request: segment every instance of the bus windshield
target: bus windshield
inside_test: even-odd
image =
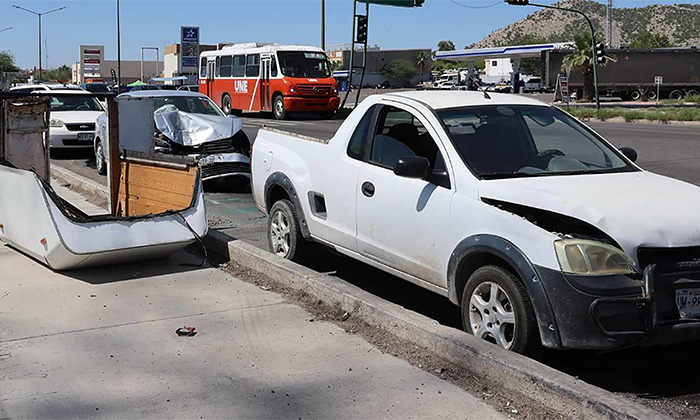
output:
[[[290,51],[278,52],[281,71],[285,76],[297,78],[325,78],[330,77],[330,69],[328,59],[325,54],[318,52]]]

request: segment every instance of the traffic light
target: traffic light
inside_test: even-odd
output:
[[[597,62],[600,64],[605,64],[607,58],[606,57],[605,44],[603,43],[598,43],[596,46],[596,50]]]
[[[367,43],[368,24],[368,20],[367,16],[357,16],[357,36],[356,41],[359,43]]]
[[[507,4],[521,6],[525,6],[529,5],[529,0],[505,0]]]

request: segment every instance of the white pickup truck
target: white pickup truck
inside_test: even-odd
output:
[[[645,171],[634,164],[636,152],[629,148],[616,149],[596,133],[565,112],[529,98],[504,94],[426,91],[372,95],[361,103],[349,116],[332,139],[325,141],[264,129],[259,132],[253,148],[252,181],[256,203],[267,215],[270,250],[293,261],[302,258],[311,241],[316,242],[445,296],[460,308],[465,331],[508,349],[527,353],[540,347],[602,349],[683,341],[700,338],[700,188]]]

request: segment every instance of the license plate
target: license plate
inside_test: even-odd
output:
[[[77,140],[83,142],[91,142],[93,139],[93,134],[91,133],[79,133],[77,136]]]
[[[205,156],[200,158],[198,163],[202,166],[208,166],[212,165],[216,163],[220,163],[225,162],[226,156],[222,155],[208,155],[210,156]]]
[[[694,318],[700,316],[700,289],[676,289],[676,303],[681,318]]]

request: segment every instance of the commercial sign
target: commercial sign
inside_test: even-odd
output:
[[[102,65],[104,61],[104,46],[95,46],[81,45],[80,48],[80,82],[84,82],[85,78],[100,78],[102,75]]]
[[[180,58],[180,74],[189,73],[198,74],[199,52],[199,46],[200,42],[199,31],[199,27],[181,27]]]

